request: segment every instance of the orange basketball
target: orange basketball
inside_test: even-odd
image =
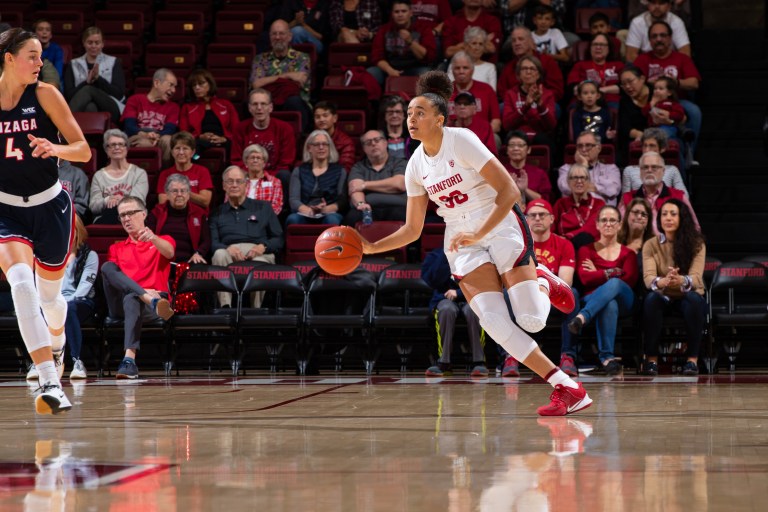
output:
[[[362,241],[357,231],[347,226],[334,226],[324,231],[318,238],[315,244],[315,258],[321,268],[328,273],[334,275],[345,275],[357,268],[362,259]]]

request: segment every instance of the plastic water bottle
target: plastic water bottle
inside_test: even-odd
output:
[[[372,224],[373,220],[372,214],[372,210],[368,209],[364,209],[362,213],[362,220],[363,224],[368,225]]]

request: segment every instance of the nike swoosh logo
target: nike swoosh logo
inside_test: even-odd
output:
[[[335,251],[337,251],[340,255],[343,251],[343,247],[339,245],[338,246],[334,246],[329,248],[322,251],[321,254],[323,254]]]
[[[66,213],[66,212],[69,207],[69,203],[68,202],[64,209],[62,209],[62,213]]]
[[[427,179],[428,175],[424,176],[422,176],[422,178],[423,180]]]

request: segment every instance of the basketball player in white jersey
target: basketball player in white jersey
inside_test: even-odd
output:
[[[89,161],[91,153],[83,134],[58,89],[37,80],[42,66],[42,46],[35,34],[14,27],[0,34],[0,55],[2,70],[0,77],[0,266],[9,283],[21,335],[38,373],[41,391],[35,398],[36,411],[40,414],[55,414],[71,409],[71,404],[61,388],[59,371],[63,371],[63,366],[55,367],[53,348],[62,358],[65,339],[64,330],[67,306],[60,290],[73,238],[74,212],[71,197],[62,188],[58,178],[58,158],[79,162]]]
[[[407,195],[406,224],[395,233],[375,243],[363,242],[363,253],[370,254],[390,251],[417,240],[421,233],[429,200],[434,201],[446,223],[445,249],[452,271],[485,331],[507,351],[554,387],[549,404],[538,409],[539,415],[560,416],[576,412],[589,406],[593,402],[584,389],[550,361],[526,332],[538,332],[545,327],[551,304],[566,313],[575,307],[569,286],[543,266],[536,264],[532,237],[517,202],[520,197],[519,189],[499,161],[469,129],[444,127],[448,116],[447,101],[452,92],[452,84],[444,72],[432,71],[422,76],[418,85],[418,95],[410,102],[407,112],[407,125],[411,137],[421,143],[409,160],[405,175]],[[510,318],[502,292],[503,285],[507,290],[517,324]]]

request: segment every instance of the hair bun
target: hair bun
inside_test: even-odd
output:
[[[420,76],[416,89],[417,95],[421,95],[431,93],[442,97],[445,101],[449,100],[453,93],[453,85],[450,79],[446,73],[441,71],[430,71]]]

